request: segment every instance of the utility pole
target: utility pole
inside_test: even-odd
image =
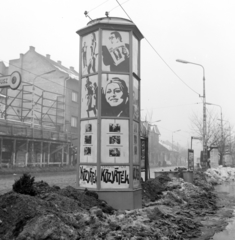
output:
[[[195,63],[183,60],[178,59],[175,61],[186,64],[191,64],[196,65],[202,67],[203,71],[203,104],[203,157],[202,168],[207,168],[207,141],[206,137],[207,133],[206,120],[206,98],[205,81],[205,71],[204,67],[200,64]]]

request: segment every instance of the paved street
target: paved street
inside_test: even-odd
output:
[[[32,176],[35,176],[35,181],[40,181],[42,180],[46,182],[51,185],[56,185],[61,187],[62,188],[69,185],[75,187],[76,185],[76,176],[75,172],[53,172],[55,173],[49,172],[51,173],[42,173],[32,174]],[[11,190],[12,188],[13,182],[14,184],[15,179],[18,179],[20,175],[11,175],[7,176],[1,176],[0,179],[0,194],[3,194]]]

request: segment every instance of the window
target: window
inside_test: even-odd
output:
[[[72,100],[73,102],[77,102],[78,100],[78,93],[73,91],[72,92]]]
[[[73,127],[77,127],[77,118],[75,117],[71,117],[71,126]]]

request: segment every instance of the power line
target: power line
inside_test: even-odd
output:
[[[115,9],[121,6],[118,5],[116,6],[109,11],[108,10],[109,13]],[[124,2],[120,4],[123,5],[129,1],[131,0],[127,0]]]
[[[106,1],[93,8],[89,11],[86,13],[89,13],[93,11],[98,8],[110,0],[106,0]]]
[[[180,78],[180,77],[169,65],[157,51],[146,37],[144,37],[147,42],[154,51],[159,57],[166,65],[174,74],[182,83],[186,85],[189,89],[195,93],[200,96],[200,94],[193,89],[186,83]],[[119,0],[115,0],[117,1],[119,5],[131,21],[134,23],[134,22],[130,17],[125,10],[118,1]]]

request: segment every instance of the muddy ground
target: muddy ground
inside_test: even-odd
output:
[[[50,186],[44,181],[35,181],[33,184],[33,196],[18,193],[13,191],[3,194],[0,198],[0,239],[5,240],[9,240],[13,239],[18,240],[29,240],[80,239],[132,239],[159,239],[163,240],[172,239],[209,239],[215,232],[223,229],[226,225],[226,219],[232,216],[232,210],[231,206],[235,204],[233,199],[222,193],[215,194],[212,184],[207,183],[203,173],[199,172],[195,174],[195,186],[180,179],[172,179],[164,175],[158,177],[142,183],[143,193],[143,208],[138,210],[124,211],[115,210],[104,201],[100,200],[97,195],[91,192],[87,191],[80,192],[73,187],[60,188],[59,186]]]

